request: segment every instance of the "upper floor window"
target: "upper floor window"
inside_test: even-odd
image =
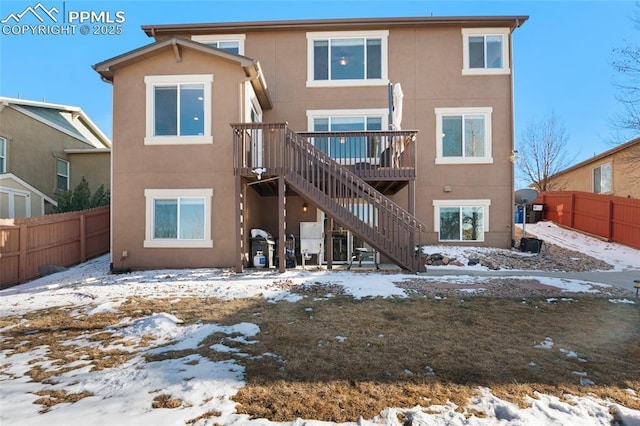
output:
[[[56,171],[57,181],[56,186],[57,190],[64,191],[69,191],[69,162],[60,158],[56,158]]]
[[[505,28],[479,28],[477,29],[462,29],[463,41],[463,74],[467,75],[482,74],[509,74],[510,70],[508,48],[509,30]]]
[[[388,112],[386,109],[368,109],[364,110],[318,110],[308,111],[309,127],[313,132],[345,132],[378,131],[386,129]],[[343,163],[353,163],[363,161],[372,162],[377,161],[383,147],[381,145],[382,141],[368,136],[346,136],[342,137],[315,137],[312,143],[321,150],[331,157]]]
[[[7,142],[5,138],[0,137],[0,173],[6,173],[7,169]]]
[[[436,108],[436,164],[475,163],[492,163],[491,152],[491,121],[492,107],[485,108]]]
[[[610,162],[601,165],[593,169],[593,193],[610,193],[613,191],[612,180],[612,166]]]
[[[204,144],[213,142],[211,131],[211,84],[213,80],[213,75],[201,75],[181,75],[145,76],[146,89],[146,131],[145,144]]]
[[[388,31],[366,31],[362,32],[307,32],[308,48],[308,76],[307,87],[329,86],[387,85],[388,81],[387,46]]]
[[[196,35],[192,36],[192,40],[204,44],[239,55],[244,55],[244,43],[246,38],[244,34],[232,34],[228,35]]]

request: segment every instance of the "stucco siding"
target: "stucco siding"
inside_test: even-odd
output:
[[[236,210],[235,178],[233,174],[233,132],[228,124],[242,121],[240,97],[244,71],[238,63],[180,45],[181,62],[177,62],[174,50],[169,46],[113,70],[113,108],[114,112],[112,213],[113,217],[112,259],[117,264],[122,252],[128,251],[127,263],[141,268],[168,267],[234,266],[236,258]],[[512,78],[510,74],[473,76],[463,75],[463,35],[460,27],[435,26],[423,27],[390,28],[388,38],[388,78],[391,83],[401,83],[404,93],[402,129],[419,129],[417,137],[417,178],[415,184],[416,216],[428,226],[428,244],[438,244],[438,235],[434,231],[434,200],[488,200],[489,228],[480,242],[474,241],[468,244],[509,247],[513,234],[513,165],[510,159],[513,147]],[[362,87],[307,87],[307,30],[284,30],[245,32],[245,55],[259,61],[266,81],[273,108],[263,110],[263,122],[286,122],[295,131],[308,131],[308,110],[388,109],[388,88],[386,84]],[[145,145],[146,75],[212,74],[212,144],[196,145]],[[189,188],[211,188],[213,192],[211,216],[213,248],[144,248],[146,221],[145,189],[185,189]],[[491,157],[483,164],[437,164],[437,108],[484,108],[490,112],[491,138]],[[275,235],[278,231],[278,197],[260,197],[252,187],[245,187],[245,255],[249,250],[248,231],[252,228],[262,228]],[[287,197],[287,232],[298,236],[300,221],[316,221],[317,211],[310,202],[307,213],[302,213],[301,197]],[[406,188],[391,198],[403,207],[408,208],[408,192]]]
[[[610,164],[612,169],[612,190],[604,194],[630,198],[640,198],[640,167],[638,159],[640,158],[640,144],[636,143],[625,149],[601,157],[596,160],[586,162],[582,165],[571,169],[553,176],[550,182],[554,191],[581,191],[594,193],[594,169],[601,167],[606,164]]]
[[[490,231],[486,234],[484,244],[503,247],[510,245],[512,236],[512,223],[513,165],[510,160],[513,147],[512,132],[511,75],[481,76],[462,76],[462,34],[460,28],[391,29],[388,37],[389,65],[389,78],[392,83],[400,82],[404,91],[402,129],[419,129],[417,144],[416,216],[432,228],[434,211],[432,199],[491,199],[490,218]],[[305,31],[292,31],[284,33],[271,33],[247,34],[245,45],[247,55],[259,58],[267,79],[274,104],[274,109],[265,112],[264,121],[271,122],[287,121],[294,130],[308,131],[306,111],[313,110],[388,108],[388,86],[360,87],[332,87],[306,88],[307,39]],[[492,164],[436,165],[436,121],[435,108],[492,107]],[[405,190],[392,198],[401,205],[406,206],[407,196]],[[437,233],[430,232],[432,243],[437,241]],[[450,192],[444,193],[444,186],[452,187]],[[296,66],[285,66],[295,60]]]
[[[239,121],[240,82],[244,75],[241,68],[235,63],[186,49],[182,53],[182,62],[177,63],[172,49],[167,49],[146,60],[118,70],[115,75],[114,84],[113,186],[112,191],[113,239],[112,258],[118,260],[125,249],[129,254],[128,262],[142,268],[161,265],[168,267],[231,266],[235,259],[235,191],[233,171],[232,133],[229,123]],[[212,93],[212,123],[213,143],[202,145],[145,145],[145,75],[178,75],[182,74],[213,74]],[[186,189],[191,188],[212,188],[213,194],[210,219],[213,248],[144,248],[146,218],[145,189]]]

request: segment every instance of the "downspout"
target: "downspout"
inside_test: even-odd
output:
[[[519,20],[516,20],[515,24],[511,29],[509,36],[509,53],[511,64],[511,76],[510,74],[511,84],[511,118],[512,116],[511,125],[511,150],[514,160],[511,165],[511,199],[509,215],[511,223],[510,227],[511,231],[511,237],[507,247],[511,248],[515,242],[515,221],[514,216],[515,194],[515,168],[516,166],[514,150],[515,152],[515,104],[514,81],[515,66],[513,52],[513,31],[520,26]]]

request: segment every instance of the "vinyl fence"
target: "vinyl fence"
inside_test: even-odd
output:
[[[39,277],[44,269],[53,267],[68,267],[109,252],[110,245],[110,210],[108,206],[88,210],[20,219],[0,219],[0,289],[6,288]]]
[[[543,192],[535,202],[545,204],[543,218],[564,226],[571,228],[609,240],[640,249],[640,199],[634,199],[573,191],[564,191],[560,192]]]

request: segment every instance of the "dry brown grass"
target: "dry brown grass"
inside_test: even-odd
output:
[[[277,353],[282,359],[264,358],[245,360],[248,383],[234,399],[239,403],[239,412],[280,421],[290,421],[298,417],[332,421],[357,421],[358,417],[371,418],[386,407],[442,404],[449,400],[463,407],[479,386],[490,387],[497,396],[523,406],[528,404],[526,397],[535,397],[535,391],[556,395],[595,395],[640,410],[640,400],[624,390],[631,387],[640,393],[640,317],[637,305],[615,305],[603,299],[585,298],[572,303],[551,304],[541,299],[531,299],[523,303],[522,299],[454,298],[438,301],[431,299],[366,299],[337,298],[323,301],[307,300],[294,305],[282,303],[265,307],[257,322],[261,329],[257,344],[244,349],[256,355],[265,352]],[[597,386],[581,386],[573,371],[586,371]],[[538,349],[533,346],[548,336],[552,338],[556,346],[551,350]],[[559,352],[560,348],[574,351],[589,362],[583,363]],[[337,340],[337,335],[345,338],[342,343]]]
[[[209,336],[195,349],[167,352],[145,358],[149,362],[197,354],[213,361],[232,359],[245,366],[247,384],[235,397],[239,412],[276,421],[290,421],[301,418],[340,422],[374,417],[387,407],[407,407],[454,403],[464,408],[480,386],[489,387],[494,395],[525,407],[537,392],[563,397],[567,395],[595,395],[634,409],[640,409],[640,399],[625,389],[640,391],[640,305],[613,304],[602,298],[583,297],[571,302],[548,303],[540,298],[516,299],[481,297],[436,299],[416,297],[403,299],[375,298],[358,300],[342,295],[320,300],[308,294],[302,301],[270,303],[260,298],[228,301],[192,298],[179,300],[149,299],[130,299],[121,306],[118,314],[74,315],[64,308],[34,312],[23,317],[1,318],[0,324],[17,324],[3,333],[0,348],[9,354],[47,347],[46,355],[33,361],[30,375],[33,381],[55,384],[57,375],[76,368],[106,369],[120,365],[154,342],[151,336],[140,340],[130,352],[110,347],[115,344],[129,345],[113,327],[124,317],[137,318],[160,312],[172,313],[188,324],[199,321],[229,325],[245,322],[257,323],[261,331],[252,346],[230,340],[235,336],[218,333]],[[45,410],[56,403],[71,401],[88,395],[44,391],[37,403]],[[154,399],[153,406],[175,408],[184,404],[178,396],[162,394]],[[249,358],[228,352],[219,353],[209,347],[217,343],[239,347]],[[552,350],[537,349],[533,346],[548,336],[556,343]],[[582,386],[573,371],[585,371],[595,386]],[[588,362],[582,363],[559,352],[560,348],[574,351]],[[91,346],[73,344],[76,339],[92,342]],[[216,417],[216,412],[208,412],[202,418]]]
[[[172,409],[181,407],[183,405],[183,401],[178,398],[174,398],[168,394],[163,394],[156,396],[153,400],[152,404],[152,408],[156,409],[161,408],[168,408]]]
[[[222,413],[216,410],[211,410],[199,416],[188,420],[184,422],[187,424],[193,424],[198,422],[198,421],[215,417],[221,416]]]
[[[33,402],[42,406],[40,413],[48,412],[53,406],[62,403],[74,403],[86,397],[93,396],[93,393],[85,391],[77,393],[68,393],[64,390],[53,390],[52,389],[35,392],[35,395],[42,397]]]

